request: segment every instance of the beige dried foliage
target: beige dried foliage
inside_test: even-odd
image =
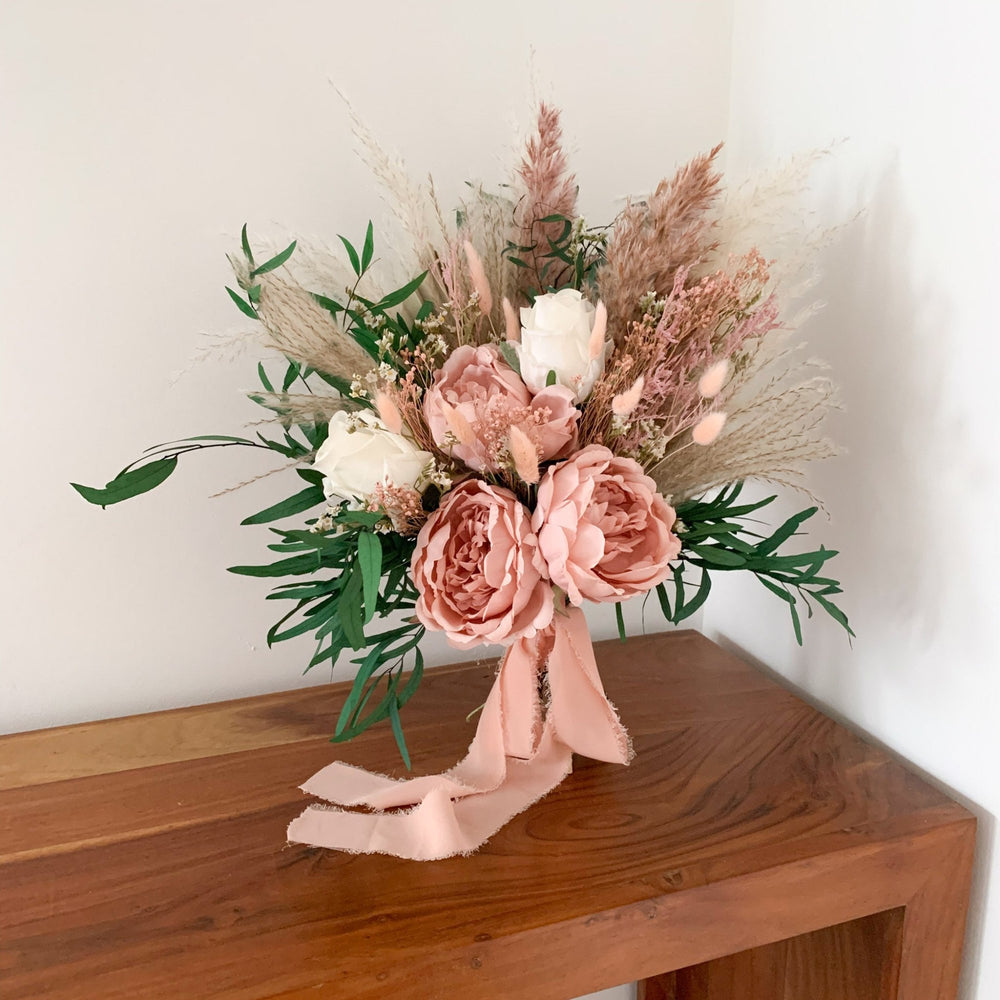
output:
[[[286,356],[323,372],[349,379],[369,371],[375,366],[373,360],[351,337],[343,333],[329,313],[318,304],[310,292],[288,279],[272,272],[259,277],[260,295],[257,312],[266,331],[268,344]]]
[[[462,237],[470,240],[479,254],[492,292],[493,308],[483,331],[484,339],[497,339],[493,334],[506,328],[502,304],[503,298],[513,299],[516,291],[516,268],[504,258],[503,252],[510,235],[514,206],[509,199],[488,192],[480,185],[476,185],[471,195],[462,204]]]
[[[263,406],[273,411],[273,415],[256,423],[280,423],[284,425],[304,423],[325,423],[337,412],[353,412],[362,408],[362,402],[351,397],[337,396],[321,393],[289,393],[252,391],[248,395]]]
[[[678,501],[701,495],[707,491],[743,479],[753,478],[789,486],[808,493],[804,485],[805,470],[809,463],[837,455],[841,450],[823,433],[822,426],[829,411],[839,405],[837,390],[830,378],[813,373],[824,366],[819,362],[807,362],[786,370],[765,383],[758,391],[741,393],[739,387],[727,402],[728,421],[721,435],[713,444],[703,447],[687,442],[666,456],[650,473],[662,491]]]
[[[277,474],[309,463],[313,456],[313,452],[299,459],[285,463],[275,468],[259,474],[212,494],[210,498],[217,498],[231,493]]]
[[[362,159],[381,186],[384,198],[405,239],[404,244],[391,247],[402,270],[409,272],[409,278],[427,270],[428,276],[421,290],[422,296],[438,304],[445,303],[447,296],[437,265],[438,259],[446,259],[451,238],[432,185],[425,188],[411,179],[402,160],[387,153],[345,98]]]
[[[606,262],[598,274],[598,288],[612,320],[608,330],[619,343],[630,323],[641,319],[639,300],[652,290],[661,298],[670,293],[676,272],[683,267],[694,267],[715,245],[708,211],[719,191],[720,176],[714,168],[714,161],[722,145],[686,164],[670,179],[661,181],[651,196],[641,202],[630,202],[616,221],[607,248]]]

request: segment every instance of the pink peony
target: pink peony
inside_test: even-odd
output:
[[[670,576],[669,562],[677,557],[682,543],[671,530],[676,520],[675,512],[657,491],[655,484],[632,458],[615,457],[609,449],[594,444],[583,449],[568,460],[550,468],[541,481],[532,524],[552,582],[565,591],[571,604],[578,606],[584,601],[618,601],[649,590]]]
[[[477,472],[496,472],[508,443],[510,428],[516,426],[527,435],[536,448],[539,461],[561,457],[576,446],[579,411],[573,404],[573,391],[554,384],[533,396],[518,374],[505,362],[494,345],[465,346],[453,350],[424,396],[424,415],[435,443]]]
[[[530,638],[550,623],[553,612],[552,588],[543,578],[544,564],[539,555],[537,540],[530,526],[530,514],[511,492],[470,478],[448,493],[439,509],[432,514],[419,533],[410,569],[418,594],[416,615],[427,628],[444,632],[451,645],[465,649],[480,643],[509,643],[522,637]]]

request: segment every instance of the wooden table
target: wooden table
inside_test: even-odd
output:
[[[344,687],[312,689],[0,738],[0,998],[93,999],[414,998],[555,1000],[639,978],[644,1000],[954,1000],[975,832],[974,817],[899,764],[695,632],[678,632],[597,646],[605,684],[633,736],[638,756],[628,769],[584,760],[560,788],[510,823],[475,856],[428,863],[341,854],[285,844],[284,827],[306,802],[295,786],[335,756],[389,771],[399,765],[391,734],[381,731],[341,748],[328,743]],[[404,715],[416,769],[442,769],[460,758],[473,732],[464,716],[484,700],[494,663],[433,671]]]

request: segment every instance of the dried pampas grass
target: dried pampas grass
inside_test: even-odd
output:
[[[600,296],[614,320],[610,331],[617,342],[621,342],[631,323],[642,320],[640,301],[651,291],[660,299],[671,292],[676,274],[683,268],[689,269],[702,260],[715,245],[707,211],[718,194],[721,177],[714,167],[714,161],[721,148],[721,143],[707,154],[700,155],[683,167],[669,180],[664,179],[646,201],[629,203],[616,222],[607,246],[606,261],[598,274]]]
[[[320,306],[312,294],[287,278],[268,273],[259,277],[260,291],[258,314],[266,332],[266,343],[287,357],[323,372],[334,374],[362,375],[374,367],[374,361],[352,338],[341,331],[327,310]]]

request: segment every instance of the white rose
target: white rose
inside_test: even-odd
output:
[[[595,322],[596,308],[578,290],[567,288],[557,292],[538,295],[533,307],[520,309],[521,341],[512,345],[519,357],[522,380],[535,393],[546,387],[550,372],[554,372],[556,382],[574,391],[574,402],[579,403],[588,397],[595,382],[604,370],[605,360],[610,344],[604,342],[596,359],[590,356],[590,341]]]
[[[410,439],[389,431],[377,415],[367,410],[351,414],[341,411],[330,417],[328,438],[317,451],[313,466],[325,476],[324,491],[328,498],[363,499],[369,496],[377,485],[388,482],[401,487],[410,486],[417,487],[433,458],[431,454],[418,448]]]

